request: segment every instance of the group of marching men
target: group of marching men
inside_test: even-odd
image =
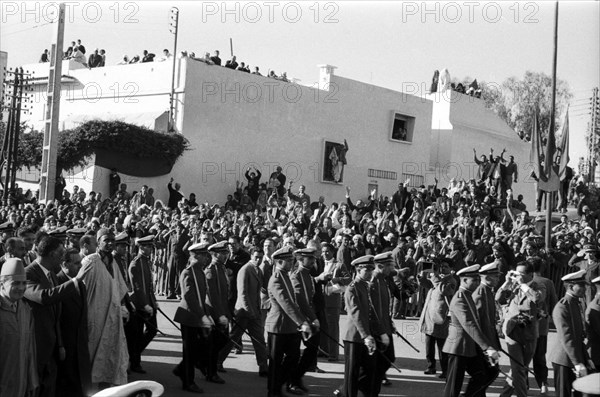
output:
[[[183,360],[172,372],[182,380],[184,390],[202,393],[194,381],[195,368],[199,368],[209,382],[225,383],[219,376],[224,358],[236,343],[234,335],[248,334],[254,346],[260,375],[268,377],[268,396],[300,395],[309,392],[301,379],[315,359],[321,334],[338,343],[338,335],[329,335],[322,330],[311,303],[315,291],[311,271],[315,265],[317,250],[313,247],[295,250],[290,246],[284,246],[272,254],[273,267],[267,289],[271,306],[265,318],[260,315],[261,269],[260,250],[251,253],[253,259],[240,270],[237,287],[255,292],[240,295],[233,316],[228,313],[225,263],[229,254],[227,241],[213,244],[202,242],[189,247],[190,263],[180,276],[182,298],[173,320],[181,324],[183,343]],[[524,261],[504,276],[496,263],[469,266],[452,274],[446,269],[433,270],[428,277],[433,286],[428,292],[421,322],[428,346],[428,364],[437,343],[445,382],[443,396],[460,397],[465,371],[471,376],[464,396],[483,396],[487,388],[501,372],[498,363],[500,351],[509,356],[511,369],[501,396],[528,396],[528,372],[540,332],[540,322],[548,322],[544,304],[547,292],[545,283],[534,280],[539,271],[531,261]],[[391,297],[396,293],[389,277],[394,271],[394,259],[390,251],[376,256],[366,255],[352,261],[355,277],[343,294],[347,314],[347,330],[343,338],[345,362],[344,382],[334,393],[338,397],[377,396],[389,368],[395,364],[393,335],[397,333],[389,311]],[[553,306],[552,315],[558,335],[551,352],[557,396],[578,396],[572,389],[573,381],[600,366],[600,291],[585,309],[586,271],[582,270],[562,277],[567,293]],[[442,337],[430,328],[447,323],[447,333]],[[498,315],[503,318],[501,330],[496,327]],[[501,347],[500,336],[505,338],[507,349]],[[591,282],[600,287],[600,276]],[[500,315],[496,302],[504,308]],[[265,344],[264,329],[269,337]],[[301,355],[301,344],[306,345]]]
[[[547,310],[551,311],[552,318],[557,330],[557,337],[549,355],[553,366],[556,393],[558,397],[579,396],[583,394],[572,390],[574,380],[600,368],[600,276],[591,281],[598,292],[585,308],[585,291],[589,283],[586,279],[586,269],[565,275],[562,279],[566,291],[564,297],[547,305],[547,295],[555,294],[552,282],[540,276],[542,261],[535,258],[517,264],[516,269],[503,276],[495,262],[484,266],[474,265],[461,269],[454,275],[433,272],[430,277],[434,287],[428,292],[421,320],[422,330],[426,336],[427,359],[429,366],[425,373],[435,373],[435,347],[437,343],[443,372],[440,378],[447,378],[443,397],[474,396],[485,396],[486,389],[494,381],[501,371],[498,364],[499,352],[503,352],[510,360],[510,374],[505,374],[506,382],[499,396],[504,397],[512,396],[527,397],[529,390],[528,379],[529,365],[535,355],[541,357],[534,362],[535,377],[540,386],[541,395],[546,395],[548,370],[545,357],[549,320]],[[461,394],[465,370],[471,378],[463,394]],[[504,337],[507,348],[503,349],[500,343],[500,337]],[[458,280],[458,292],[454,292]],[[497,313],[499,305],[502,313]],[[501,328],[497,326],[499,317]]]

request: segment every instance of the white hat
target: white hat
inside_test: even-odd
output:
[[[108,388],[101,391],[93,395],[93,397],[126,397],[133,396],[142,391],[150,391],[152,397],[156,397],[161,396],[164,392],[164,387],[160,384],[153,381],[146,381],[138,381],[119,386]]]

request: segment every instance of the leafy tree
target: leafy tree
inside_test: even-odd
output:
[[[29,169],[39,167],[42,160],[42,156],[43,134],[26,126],[25,122],[20,124],[19,135],[17,162],[18,168],[25,168]],[[2,145],[6,130],[6,125],[4,122],[0,122],[0,145]]]
[[[533,131],[536,109],[539,110],[539,121],[542,135],[546,137],[550,122],[552,83],[551,76],[541,73],[527,71],[522,80],[512,76],[499,85],[488,83],[483,83],[482,97],[485,101],[486,106],[490,108],[512,128],[518,133],[529,136]],[[573,96],[566,81],[557,79],[556,89],[555,132],[559,130],[562,117],[570,100]]]

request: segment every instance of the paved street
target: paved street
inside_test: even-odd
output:
[[[422,334],[418,332],[416,319],[409,320],[395,320],[397,327],[421,353],[417,353],[398,338],[394,338],[397,359],[396,364],[402,371],[402,375],[392,368],[387,372],[392,383],[392,387],[382,387],[381,396],[440,396],[443,388],[443,382],[435,376],[422,374],[425,368],[424,349]],[[191,396],[192,394],[181,390],[179,379],[172,375],[171,371],[181,358],[181,340],[179,332],[159,313],[158,323],[160,328],[167,336],[158,336],[144,353],[142,365],[149,372],[143,376],[134,374],[130,377],[130,381],[145,379],[151,379],[165,385],[165,396],[170,397]],[[204,389],[204,394],[217,397],[233,397],[237,396],[260,397],[266,396],[266,379],[258,377],[256,361],[249,338],[244,336],[244,353],[240,355],[230,354],[225,363],[226,373],[221,375],[227,384],[219,385],[206,382],[197,370],[197,384]],[[329,363],[325,360],[320,360],[319,367],[327,372],[324,374],[308,373],[305,378],[305,384],[310,390],[309,396],[331,396],[333,391],[340,383],[343,376],[343,362]],[[498,396],[505,381],[502,374],[487,392],[488,397]],[[163,301],[159,302],[163,311],[172,318],[177,305],[175,301]],[[508,359],[502,356],[501,365],[503,371],[508,372]],[[549,351],[553,345],[556,336],[553,332],[549,337]],[[341,325],[343,335],[345,329],[346,317],[342,316]],[[539,395],[537,387],[529,392],[531,396]],[[530,377],[530,385],[536,386],[535,380]]]

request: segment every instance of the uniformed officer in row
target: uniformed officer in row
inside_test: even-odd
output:
[[[589,365],[585,342],[586,326],[582,301],[585,297],[587,283],[586,278],[586,269],[565,275],[562,279],[566,290],[564,297],[555,305],[552,316],[557,332],[556,342],[549,357],[553,365],[556,397],[583,396],[578,392],[572,392],[572,385],[575,379],[587,375]]]
[[[128,346],[130,361],[130,371],[143,374],[146,373],[141,366],[141,354],[154,338],[157,332],[157,310],[158,306],[153,289],[151,264],[150,257],[154,248],[154,236],[150,235],[145,237],[137,239],[136,244],[138,248],[138,254],[131,262],[128,269],[128,273],[131,284],[130,300],[135,310],[134,315],[130,317],[127,327],[131,336],[128,340]]]
[[[394,269],[395,261],[392,251],[390,251],[377,255],[373,258],[375,267],[372,276],[370,287],[370,293],[375,319],[381,327],[381,333],[376,339],[377,343],[377,347],[380,352],[376,356],[376,369],[375,380],[372,392],[373,395],[378,395],[381,388],[382,383],[386,377],[386,372],[395,360],[395,354],[393,342],[393,335],[395,328],[393,321],[390,315],[390,308],[392,297],[389,284],[388,279]]]
[[[83,235],[87,232],[87,228],[71,228],[73,229],[69,229],[66,231],[67,237],[67,242],[65,246],[66,249],[71,248],[79,250],[80,248],[79,241]]]
[[[209,242],[202,242],[191,245],[188,249],[190,256],[188,265],[182,272],[180,276],[180,286],[182,297],[173,320],[181,324],[182,342],[182,360],[172,372],[181,379],[183,390],[195,393],[200,393],[204,391],[194,382],[195,367],[201,360],[201,352],[204,346],[208,345],[208,338],[214,323],[206,306],[207,287],[204,269],[211,261],[211,256],[208,251]]]
[[[376,337],[381,340],[385,339],[374,317],[370,296],[369,285],[375,267],[373,255],[365,255],[354,260],[350,263],[355,269],[356,276],[352,283],[347,288],[344,297],[348,321],[346,334],[344,338],[344,350],[345,362],[343,387],[341,393],[333,393],[339,396],[350,397],[356,397],[360,391],[363,395],[371,396],[375,386],[376,376],[376,352],[377,346]]]
[[[495,296],[495,292],[499,282],[501,273],[498,266],[498,262],[493,262],[480,268],[479,272],[481,279],[480,285],[475,290],[472,295],[473,300],[475,304],[479,318],[482,331],[487,338],[493,348],[499,351],[501,346],[496,326],[497,320],[497,313]]]
[[[479,265],[473,265],[457,271],[456,275],[460,280],[459,290],[454,296],[450,304],[450,312],[451,318],[448,336],[442,350],[449,355],[447,380],[444,391],[444,397],[458,397],[461,393],[465,370],[472,378],[468,385],[464,394],[465,397],[470,397],[483,394],[487,388],[495,379],[498,373],[496,366],[499,358],[498,351],[493,347],[492,343],[483,332],[477,310],[471,294],[476,290],[480,283]]]
[[[298,330],[310,339],[312,332],[312,328],[299,307],[289,273],[293,265],[293,247],[285,246],[273,253],[272,258],[276,265],[268,284],[268,290],[270,302],[270,308],[266,318],[265,327],[268,334],[268,349],[269,353],[268,376],[268,397],[282,397],[282,386],[290,381],[292,371],[298,363],[300,352],[300,344],[301,336]]]
[[[316,256],[317,251],[313,248],[298,249],[294,251],[294,255],[299,264],[298,268],[289,276],[292,283],[296,300],[305,321],[311,324],[312,331],[309,337],[305,336],[302,340],[305,346],[298,363],[292,371],[287,389],[292,394],[301,395],[308,391],[302,380],[302,378],[309,368],[313,366],[317,359],[318,349],[320,338],[320,324],[313,306],[313,298],[315,294],[315,286],[313,278],[311,274],[315,266]]]
[[[597,291],[595,296],[588,306],[586,312],[586,326],[588,342],[588,354],[597,371],[600,370],[600,277],[597,277],[591,281],[595,286]]]
[[[114,250],[112,254],[118,266],[127,285],[129,290],[131,291],[131,282],[128,271],[128,267],[131,261],[130,260],[129,252],[130,240],[129,236],[126,232],[122,232],[115,236]]]
[[[229,244],[226,240],[208,246],[208,251],[212,257],[210,264],[204,270],[207,286],[207,294],[206,303],[209,314],[215,324],[215,326],[209,337],[210,340],[206,357],[207,361],[206,372],[206,379],[210,382],[220,384],[226,383],[218,374],[217,371],[226,372],[223,368],[218,366],[219,351],[229,342],[229,323],[231,316],[229,309],[228,298],[228,282],[225,264],[229,256]]]

